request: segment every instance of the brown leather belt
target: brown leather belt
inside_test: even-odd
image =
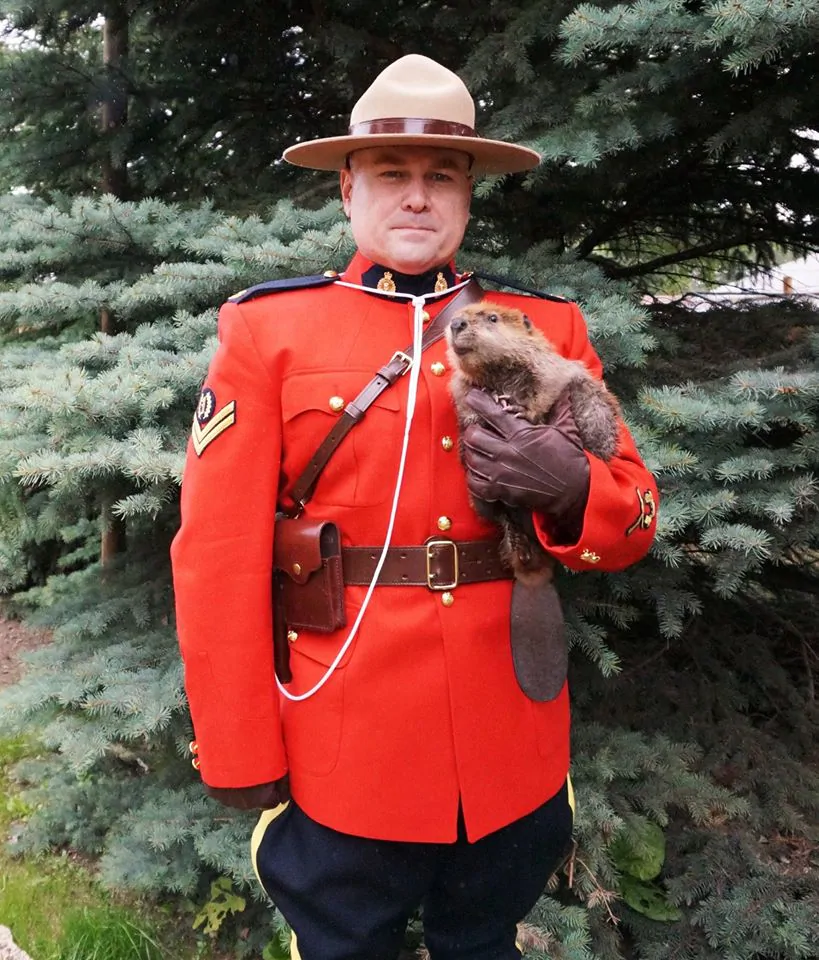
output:
[[[453,590],[458,585],[512,578],[512,574],[503,567],[499,557],[497,540],[456,541],[448,539],[432,538],[421,546],[390,547],[378,579],[380,585],[424,586],[433,591]],[[383,548],[376,547],[343,547],[342,552],[342,564],[344,583],[350,585],[370,585]]]

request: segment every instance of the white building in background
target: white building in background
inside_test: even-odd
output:
[[[782,264],[767,270],[761,270],[753,275],[749,274],[738,280],[706,290],[689,293],[683,296],[666,294],[648,295],[642,299],[645,304],[676,303],[696,311],[705,311],[715,304],[761,302],[773,298],[810,299],[819,307],[819,252],[802,259]]]
[[[779,297],[812,299],[819,304],[819,254],[812,254],[805,258],[782,264],[767,270],[761,270],[754,275],[748,275],[736,281],[716,287],[710,290],[687,294],[681,301],[685,306],[696,311],[704,311],[717,304],[759,302]]]

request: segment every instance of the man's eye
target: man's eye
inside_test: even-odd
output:
[[[404,176],[403,171],[397,170],[386,170],[381,173],[381,177],[387,179],[399,179]]]
[[[432,179],[436,182],[442,183],[447,182],[451,182],[453,178],[449,175],[441,172],[437,172],[432,175]]]

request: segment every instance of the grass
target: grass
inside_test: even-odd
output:
[[[94,910],[70,914],[64,925],[60,949],[56,960],[163,960],[163,948],[150,934],[132,921],[126,914],[112,910]]]
[[[9,927],[16,943],[35,960],[204,960],[213,957],[207,944],[182,928],[189,926],[189,919],[183,925],[159,908],[136,901],[122,901],[104,889],[95,880],[89,867],[65,852],[38,857],[20,858],[11,856],[5,842],[13,830],[15,822],[25,818],[28,811],[8,778],[8,768],[17,761],[36,752],[37,746],[24,738],[0,739],[0,924]]]

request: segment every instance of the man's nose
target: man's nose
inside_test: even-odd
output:
[[[458,334],[467,328],[467,322],[464,318],[455,317],[450,324],[450,328],[454,334]]]
[[[403,203],[405,209],[410,209],[417,212],[426,208],[428,204],[428,192],[426,183],[422,177],[410,179],[407,185]]]

